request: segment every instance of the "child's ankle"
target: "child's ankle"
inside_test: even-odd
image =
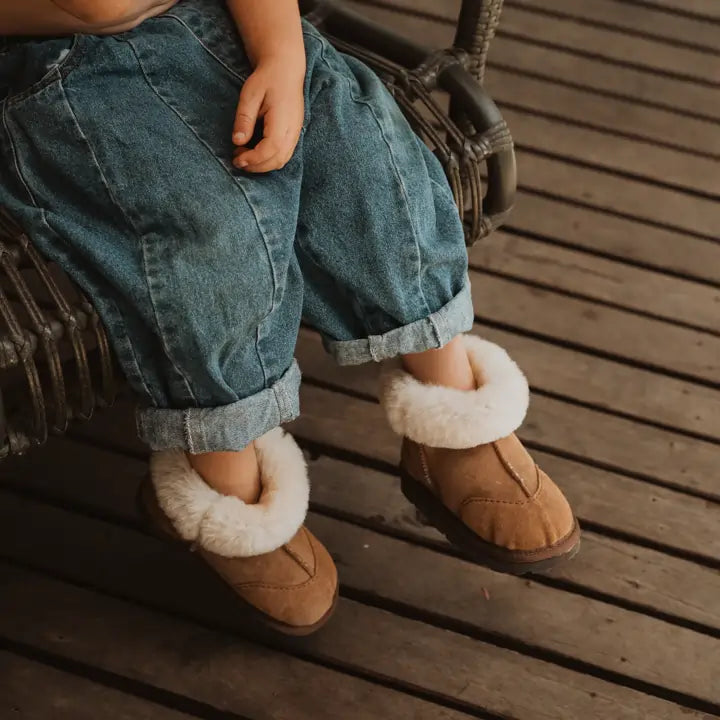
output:
[[[248,504],[253,504],[257,502],[262,490],[259,465],[253,444],[241,451],[233,452],[226,451],[196,454],[186,453],[190,464],[209,486],[221,494],[235,496]]]

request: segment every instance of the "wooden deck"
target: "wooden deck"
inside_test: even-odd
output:
[[[302,331],[298,353],[305,375],[302,418],[291,428],[308,452],[314,487],[309,524],[334,553],[343,583],[338,616],[318,635],[299,641],[268,636],[243,623],[227,590],[193,556],[144,534],[134,511],[134,490],[146,470],[145,451],[135,437],[129,399],[29,456],[0,465],[0,719],[58,720],[269,720],[462,720],[470,718],[533,720],[692,720],[720,716],[720,131],[720,2],[710,0],[508,0],[486,79],[516,137],[521,189],[509,226],[470,252],[478,333],[505,346],[524,368],[534,389],[532,408],[520,435],[569,496],[586,531],[580,556],[560,570],[527,579],[494,574],[460,558],[436,533],[418,523],[400,493],[394,468],[399,450],[375,400],[375,368],[337,370],[325,356],[315,333]],[[364,12],[431,45],[447,45],[458,0],[390,0],[355,4]]]

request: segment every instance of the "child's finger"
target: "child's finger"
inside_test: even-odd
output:
[[[235,166],[251,172],[263,172],[260,168],[270,166],[283,155],[284,148],[278,145],[275,140],[268,138],[264,138],[255,148],[237,153],[234,162]],[[275,169],[273,166],[269,169]]]
[[[286,124],[277,120],[282,114],[271,110],[263,116],[264,126],[264,137],[255,148],[237,154],[234,162],[236,166],[252,171],[258,172],[260,167],[273,166],[272,160],[284,157],[288,142],[289,129]]]
[[[244,170],[253,173],[262,173],[280,169],[287,163],[288,157],[288,152],[283,150],[274,155],[266,161],[245,167]]]
[[[264,98],[264,94],[260,87],[256,87],[252,80],[252,75],[246,82],[241,90],[234,123],[232,140],[234,144],[242,146],[246,144],[252,137],[260,108]]]

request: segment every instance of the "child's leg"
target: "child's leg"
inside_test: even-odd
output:
[[[305,277],[305,315],[323,334],[327,348],[342,365],[401,357],[404,368],[387,374],[381,398],[392,426],[403,438],[401,471],[404,493],[452,540],[485,564],[514,573],[537,569],[575,552],[578,545],[578,526],[564,497],[548,477],[541,472],[513,434],[525,416],[529,391],[524,376],[501,348],[473,336],[461,336],[474,324],[463,232],[447,181],[438,160],[416,137],[380,80],[358,61],[338,54],[313,31],[307,28],[310,122],[304,140],[305,167],[296,250]]]
[[[443,347],[404,355],[403,360],[404,367],[416,378],[422,382],[434,385],[439,385],[464,390],[474,390],[478,387],[464,346],[460,337],[456,337]]]
[[[258,501],[262,488],[259,463],[254,442],[243,449],[236,451],[218,451],[194,454],[187,453],[188,460],[193,468],[197,471],[210,486],[223,495],[234,495],[246,503],[252,504]]]
[[[151,447],[151,482],[143,485],[143,506],[172,534],[197,545],[199,552],[261,616],[288,631],[306,632],[325,619],[335,601],[336,573],[327,552],[302,526],[308,504],[308,480],[302,452],[277,426],[297,416],[300,374],[293,357],[302,301],[302,279],[293,249],[302,161],[298,159],[283,172],[253,179],[232,170],[230,137],[238,94],[249,65],[223,37],[218,47],[213,33],[234,32],[232,22],[201,15],[191,33],[192,3],[177,8],[191,16],[161,16],[119,36],[51,40],[19,46],[0,58],[0,88],[10,57],[31,62],[39,77],[23,80],[3,103],[0,136],[0,201],[22,223],[45,254],[62,265],[95,302],[127,377],[138,394],[137,424],[140,437]],[[257,504],[243,503],[257,500],[257,474],[263,490]],[[201,42],[196,35],[206,28],[210,34]],[[221,60],[212,54],[215,48],[226,53]]]

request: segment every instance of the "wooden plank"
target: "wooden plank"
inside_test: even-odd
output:
[[[527,2],[519,1],[505,4],[499,31],[500,37],[506,35],[533,43],[546,43],[575,52],[581,55],[601,58],[615,64],[626,65],[673,76],[683,76],[692,81],[714,85],[720,76],[720,59],[714,54],[653,39],[646,34],[629,34],[594,23],[580,23],[571,18],[563,17],[564,13],[579,15],[593,11],[607,22],[623,15],[625,9],[606,3],[598,7],[598,0],[587,9],[580,10],[568,0],[558,0],[550,5],[533,0]],[[420,12],[439,17],[454,25],[458,16],[459,4],[456,0],[439,7],[433,0],[390,0],[389,4],[400,10]],[[717,39],[713,46],[717,50]],[[694,22],[694,28],[701,23]],[[538,8],[547,12],[537,12]]]
[[[689,196],[683,192],[652,186],[640,181],[617,176],[608,171],[587,168],[568,162],[542,156],[527,150],[518,150],[517,155],[519,178],[521,187],[577,202],[581,204],[676,231],[691,233],[701,238],[716,239],[717,229],[720,225],[720,203],[709,199]]]
[[[507,225],[523,232],[540,235],[573,247],[579,247],[616,258],[623,259],[662,271],[668,271],[720,285],[720,244],[626,218],[529,192],[520,191]]]
[[[587,58],[550,46],[535,45],[503,35],[495,41],[491,51],[492,67],[502,67],[524,72],[528,75],[564,83],[569,86],[593,90],[605,94],[677,113],[679,123],[685,115],[710,121],[720,118],[720,105],[715,92],[709,93],[708,88],[685,81],[626,67],[620,69],[611,67],[603,61]]]
[[[597,601],[544,587],[527,580],[518,584],[517,579],[481,570],[459,559],[437,554],[430,558],[427,550],[350,525],[343,526],[328,518],[312,517],[311,526],[321,539],[334,548],[341,558],[341,571],[349,586],[358,586],[370,597],[382,597],[397,603],[428,610],[454,622],[519,639],[524,643],[536,644],[599,666],[670,688],[692,687],[681,679],[682,654],[695,664],[691,673],[712,658],[720,659],[720,644],[713,639],[684,629],[680,630],[643,615],[628,612]],[[652,652],[647,632],[665,635],[658,652],[676,655],[665,664],[656,657],[648,669],[643,668],[642,654]],[[709,668],[704,677],[705,686],[692,684],[693,693],[698,690],[715,703],[720,696],[717,675]],[[710,657],[702,656],[702,648],[711,653]]]
[[[401,694],[265,648],[250,645],[234,634],[220,633],[102,595],[0,564],[0,581],[5,592],[0,597],[0,632],[68,657],[84,659],[108,671],[213,704],[221,712],[264,710],[256,718],[280,720],[357,720],[361,717],[390,718],[458,720],[466,715],[416,700],[412,703]],[[370,665],[390,678],[398,673],[417,687],[426,687],[460,705],[481,704],[492,712],[522,720],[607,720],[700,720],[710,716],[579,673],[357,603],[342,599],[332,625],[309,642],[303,641],[303,654],[346,663],[357,657],[370,659]],[[228,619],[212,610],[218,596],[206,587],[206,593],[197,607],[185,607],[195,615],[204,612],[216,627]],[[142,601],[157,600],[158,582],[152,581]],[[36,597],[48,598],[48,608],[38,611]],[[107,644],[107,636],[122,638],[122,642]],[[130,585],[133,594],[142,595],[142,588]],[[127,579],[138,578],[136,565]],[[230,627],[238,625],[231,617]]]
[[[515,278],[536,281],[544,285],[641,312],[646,312],[658,317],[682,322],[697,328],[720,332],[720,289],[613,261],[519,236],[513,236],[499,230],[469,250],[470,263],[479,270],[488,269],[508,274]]]
[[[708,627],[720,633],[720,607],[715,601],[720,595],[720,576],[717,571],[646,548],[584,530],[581,553],[574,560],[546,573],[550,578],[561,578],[579,588],[592,590],[612,598],[611,602],[623,601]],[[397,477],[321,455],[310,463],[313,482],[312,497],[313,507],[334,515],[389,530],[413,541],[421,540],[446,550],[450,548],[446,540],[432,528],[419,522],[414,511],[402,495]],[[631,507],[637,515],[649,501],[642,499]]]
[[[696,192],[717,197],[720,193],[720,174],[716,158],[702,157],[637,139],[579,126],[570,120],[541,117],[533,112],[503,107],[502,113],[512,132],[516,145],[524,149],[537,150],[565,159],[576,160],[613,173],[621,173],[641,180],[645,180],[682,191]]]
[[[720,645],[711,637],[591,599],[538,585],[529,580],[496,574],[460,560],[328,518],[313,517],[311,526],[334,550],[344,582],[362,592],[419,607],[494,636],[500,635],[550,653],[557,659],[570,656],[602,669],[689,696],[684,703],[708,709],[718,699],[714,668],[720,660]],[[123,528],[2,493],[0,505],[0,538],[5,556],[34,567],[49,568],[62,576],[132,598],[139,598],[170,611],[208,619],[231,630],[244,626],[230,593],[189,552]],[[364,655],[348,657],[348,649],[327,632],[303,642],[304,655],[314,648],[319,656],[341,649],[341,661],[402,680],[408,658],[392,658],[388,668],[379,668],[378,649],[368,642],[368,632],[372,625],[355,621],[355,626],[365,625]],[[393,654],[384,632],[376,632],[387,654]],[[412,652],[411,665],[422,664],[417,652]],[[420,568],[431,567],[432,583]],[[443,657],[454,658],[451,651]]]
[[[673,44],[678,44],[718,53],[718,44],[715,25],[690,17],[685,17],[643,5],[619,0],[583,0],[582,5],[570,0],[553,0],[552,6],[542,0],[510,0],[504,7],[513,6],[547,15],[555,15],[612,29],[619,29],[630,34],[653,38]],[[432,4],[430,0],[390,0],[391,4],[399,8],[420,10],[448,23],[456,23],[460,8],[460,0],[448,0],[441,5]]]
[[[503,10],[501,32],[531,42],[540,41],[570,50],[582,55],[599,58],[612,62],[674,77],[685,78],[686,82],[697,82],[704,85],[716,86],[720,77],[720,59],[717,55],[683,47],[675,46],[645,37],[634,36],[600,27],[524,10],[515,5],[509,5]],[[718,103],[720,99],[708,87],[708,101]]]
[[[714,122],[688,117],[679,118],[676,113],[658,108],[650,107],[620,98],[613,98],[611,102],[605,97],[587,89],[568,86],[491,65],[484,82],[487,90],[505,113],[507,107],[537,113],[550,118],[561,118],[567,122],[576,122],[604,131],[650,142],[716,158],[720,156],[720,140]],[[537,139],[528,137],[528,142]]]
[[[543,397],[535,397],[525,422],[518,433],[525,441],[578,460],[604,467],[656,479],[669,487],[690,489],[716,500],[720,498],[715,477],[717,465],[717,446],[641,425],[637,423]],[[352,398],[339,402],[330,391],[306,385],[301,391],[303,414],[292,426],[301,436],[318,443],[331,445],[394,465],[398,462],[399,446],[386,424],[382,410],[374,403]]]
[[[715,438],[720,438],[720,391],[683,381],[549,343],[477,323],[471,332],[500,345],[518,362],[534,390],[587,404],[644,421]],[[311,330],[301,329],[298,341],[298,350],[309,377],[342,385],[351,381],[353,388],[374,396],[377,386],[375,375],[362,368],[340,368],[326,358],[319,336]]]
[[[480,322],[496,323],[564,343],[570,343],[584,350],[595,351],[675,375],[716,385],[720,377],[720,337],[581,299],[568,296],[538,287],[529,286],[514,280],[471,271],[470,275],[473,286],[473,300],[476,316]]]
[[[612,470],[655,478],[666,485],[692,490],[717,499],[714,458],[717,454],[712,445],[542,396],[535,396],[531,403],[529,416],[519,435],[527,442],[550,451],[543,464],[560,484],[565,473],[574,478],[587,474],[592,477],[597,469]],[[398,461],[398,444],[388,428],[378,405],[354,398],[339,398],[335,393],[314,387],[304,387],[301,393],[303,414],[293,431],[311,441],[374,457],[393,466]],[[136,435],[130,402],[120,401],[116,410],[98,412],[91,423],[76,423],[71,433],[142,457],[148,452]],[[365,393],[373,393],[377,387],[377,369],[374,365],[339,369],[323,354],[314,351],[305,355],[300,349],[299,356],[307,378],[316,377],[323,382],[336,381],[337,386]],[[626,477],[627,482],[638,482],[639,492],[653,499],[662,488]],[[612,487],[611,479],[623,477],[609,472],[607,487]],[[677,504],[692,503],[693,498],[687,497]],[[577,461],[574,465],[566,465],[568,457]],[[673,533],[668,533],[668,543],[672,544]],[[120,412],[125,413],[125,420],[120,419]],[[716,535],[711,532],[703,541]],[[325,402],[328,412],[323,413]]]
[[[717,54],[719,49],[717,29],[713,24],[646,6],[620,0],[583,0],[582,4],[569,0],[556,0],[550,5],[542,0],[513,0],[508,4],[538,11],[558,14],[607,27],[618,28],[631,34],[637,34],[663,40],[671,44],[681,44],[706,50]],[[451,0],[441,10],[443,17],[453,18],[452,9],[456,11],[460,4],[455,0]]]
[[[720,506],[664,488],[658,487],[559,456],[536,450],[532,454],[564,491],[581,519],[626,534],[632,535],[717,561],[720,556],[720,535],[715,530],[720,524]],[[346,429],[342,419],[342,409],[355,402],[307,387],[301,417],[291,428],[296,435],[324,445],[333,445],[337,435],[359,435],[359,442],[351,446],[343,441],[338,447],[350,449],[370,457],[379,457],[372,446],[373,438],[363,441],[367,433],[365,424],[354,425],[365,429],[362,433]],[[339,368],[321,352],[317,337],[304,331],[301,335],[297,352],[305,376],[373,396],[378,386],[376,374],[365,367]],[[323,435],[312,420],[313,413],[322,413],[320,394],[330,412],[337,406],[338,429],[336,434]],[[387,437],[387,455],[380,457],[394,465],[398,458],[392,449],[398,443]],[[384,427],[384,422],[375,410],[368,410],[374,414],[368,425]],[[92,437],[101,437],[102,427]],[[118,425],[130,424],[130,419]],[[534,398],[531,406],[539,400]]]
[[[504,347],[522,368],[534,390],[587,404],[635,419],[716,439],[720,438],[720,391],[698,385],[563,347],[506,331],[477,324],[473,332]]]
[[[720,391],[708,388],[581,352],[506,331],[477,324],[473,332],[504,347],[522,368],[534,390],[587,404],[635,419],[717,439],[720,435]]]
[[[495,100],[508,99],[500,107],[518,148],[585,165],[683,192],[716,198],[720,192],[720,175],[717,171],[717,155],[712,155],[712,149],[717,140],[717,132],[709,142],[694,138],[701,150],[689,153],[684,147],[671,147],[667,141],[656,142],[637,133],[637,112],[623,113],[623,101],[608,102],[606,98],[517,74],[500,71],[501,79],[505,80],[497,95],[493,93],[493,85],[488,81],[488,88]],[[586,103],[587,98],[605,109],[599,114],[609,116],[608,124],[602,127]],[[663,111],[625,102],[633,110],[656,116]],[[675,116],[665,113],[673,121],[665,126],[680,127],[684,136],[688,137],[688,129]],[[438,90],[434,97],[442,108],[447,108],[448,96]],[[524,84],[530,86],[529,99],[535,98],[535,107],[527,107]],[[622,124],[631,128],[629,134],[619,131]],[[700,124],[715,129],[715,123],[695,121]],[[550,99],[554,94],[557,98],[554,104]],[[565,105],[556,101],[564,99]]]
[[[522,71],[532,76],[562,82],[574,87],[594,90],[679,113],[707,119],[720,118],[720,93],[708,91],[708,87],[643,70],[626,67],[619,69],[602,60],[587,58],[555,46],[535,44],[504,35],[505,19],[504,14],[500,34],[494,41],[491,50],[492,66]],[[445,47],[452,43],[454,27],[404,13],[364,4],[355,0],[348,0],[349,4],[364,15],[432,47]],[[416,0],[402,0],[413,4]]]
[[[632,3],[643,4],[653,7],[663,8],[683,14],[690,14],[696,16],[700,19],[711,19],[715,21],[720,20],[720,8],[714,0],[626,0]]]
[[[66,720],[175,720],[189,720],[189,715],[90,681],[84,678],[0,650],[0,716],[7,719]],[[16,614],[14,608],[9,615]]]
[[[705,567],[632,544],[585,531],[582,556],[550,575],[635,605],[644,605],[664,614],[720,630],[720,608],[712,600],[720,594],[720,574]],[[91,447],[84,448],[62,440],[53,440],[47,448],[22,461],[14,461],[0,474],[0,483],[5,487],[63,504],[82,507],[102,517],[128,522],[134,512],[134,491],[147,470],[144,462]],[[434,530],[418,523],[414,511],[401,494],[397,477],[324,456],[309,460],[312,488],[311,502],[315,508],[363,524],[370,524],[415,540],[430,542],[446,550],[448,544]],[[720,509],[700,511],[691,526],[680,497],[659,497],[668,514],[658,517],[657,498],[619,487],[609,491],[605,483],[600,485],[609,517],[616,503],[621,514],[632,510],[630,523],[622,529],[628,534],[638,533],[638,516],[643,531],[660,543],[677,528],[681,541],[686,533],[704,553],[713,553],[712,532],[717,523]],[[568,484],[574,495],[581,498],[576,510],[583,511],[593,502],[593,481],[599,478],[590,478]],[[107,478],[104,469],[108,465],[116,469],[115,477]],[[60,469],[54,477],[47,471],[50,467]],[[586,487],[590,487],[589,500],[584,497]]]
[[[370,720],[392,712],[391,717],[410,717],[427,720],[462,720],[468,716],[273,650],[251,643],[234,634],[216,632],[148,610],[0,563],[0,574],[4,591],[0,603],[3,608],[0,633],[77,662],[89,663],[105,671],[182,696],[207,706],[208,717],[249,718],[253,720],[361,720]],[[132,716],[99,713],[96,705],[95,714],[31,716],[50,720],[128,717]],[[165,716],[159,707],[154,715],[135,715],[160,720],[187,717],[178,713]],[[129,593],[144,602],[153,600],[152,591],[144,598],[141,586]],[[205,620],[215,620],[211,615],[213,593],[210,587]],[[118,548],[117,559],[122,561],[122,550]],[[47,607],[37,601],[43,597]]]

